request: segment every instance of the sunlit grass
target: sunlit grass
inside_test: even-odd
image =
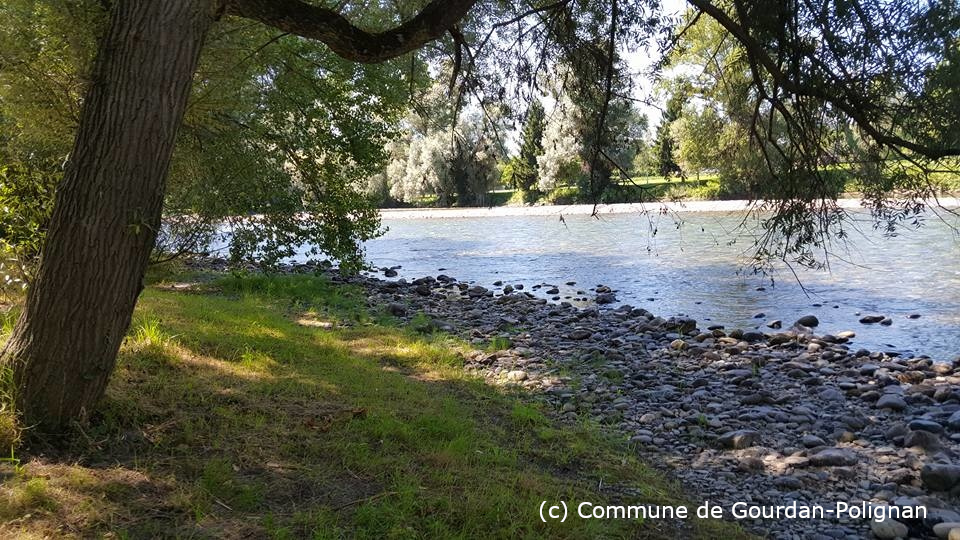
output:
[[[595,491],[600,479],[641,488],[644,503],[679,501],[675,490],[645,466],[623,442],[605,435],[589,424],[557,426],[540,406],[506,393],[463,371],[463,355],[471,349],[464,341],[441,334],[425,334],[394,324],[378,324],[360,291],[313,277],[232,276],[210,283],[205,294],[149,288],[143,296],[106,398],[90,423],[73,435],[74,445],[56,462],[32,458],[0,484],[0,536],[225,537],[322,538],[673,537],[662,525],[620,521],[570,520],[563,524],[542,524],[536,512],[541,499],[604,501],[606,495]],[[735,530],[711,523],[689,533],[707,537],[739,535]],[[334,322],[330,327],[299,324],[305,318]]]

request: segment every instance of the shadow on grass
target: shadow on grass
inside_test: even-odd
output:
[[[54,453],[34,448],[22,467],[8,473],[0,487],[0,534],[21,536],[212,537],[335,538],[638,537],[671,538],[681,534],[677,523],[570,519],[565,523],[541,523],[538,512],[541,500],[607,502],[609,494],[597,491],[602,480],[638,486],[640,495],[628,504],[681,504],[674,490],[632,456],[632,451],[588,426],[556,426],[536,407],[464,373],[461,358],[469,346],[449,336],[417,334],[369,311],[359,290],[333,285],[320,277],[226,277],[193,290],[149,288],[143,296],[107,396],[90,425],[77,428],[72,448]],[[681,535],[717,537],[718,523],[696,523]],[[741,533],[724,527],[722,537]]]

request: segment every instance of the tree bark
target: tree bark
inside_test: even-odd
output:
[[[25,307],[1,357],[13,369],[16,405],[24,423],[52,433],[74,419],[83,419],[102,396],[131,317],[160,222],[166,178],[177,130],[181,123],[204,37],[218,14],[218,0],[125,0],[114,3],[109,28],[102,41],[71,156],[58,192],[38,274],[28,291]]]

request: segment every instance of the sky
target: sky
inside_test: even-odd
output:
[[[650,80],[642,74],[650,68],[653,61],[657,59],[658,53],[655,43],[634,51],[628,51],[623,55],[631,73],[635,74],[634,80],[636,85],[634,89],[634,97],[642,100],[651,99],[653,89]],[[685,0],[663,0],[661,4],[664,16],[677,15],[683,12],[688,7]],[[655,126],[660,122],[661,110],[657,107],[638,102],[639,110],[647,116],[650,126]]]

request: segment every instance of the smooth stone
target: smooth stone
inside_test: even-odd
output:
[[[948,539],[951,531],[956,530],[960,530],[960,522],[944,522],[936,524],[932,527],[933,531],[936,536],[941,539]]]
[[[832,467],[851,466],[856,464],[859,460],[857,454],[850,450],[839,448],[829,448],[816,453],[809,458],[811,466]]]
[[[819,324],[819,320],[816,316],[812,315],[805,315],[797,320],[795,324],[807,327],[817,327]]]
[[[729,449],[744,449],[753,446],[760,436],[760,432],[753,430],[738,430],[726,433],[717,438],[717,442],[721,447]]]
[[[890,409],[896,411],[901,411],[907,408],[907,403],[900,397],[894,394],[885,394],[876,402],[876,407],[882,409]]]
[[[927,463],[921,470],[921,480],[924,486],[935,491],[949,491],[960,482],[960,466],[951,464]]]
[[[566,336],[570,339],[579,341],[584,340],[588,338],[592,335],[592,332],[584,329],[574,329]]]
[[[804,435],[801,440],[802,445],[807,448],[812,448],[820,446],[825,446],[828,444],[821,438],[816,436],[810,435]]]
[[[924,419],[916,419],[908,423],[908,427],[912,430],[917,431],[927,431],[931,433],[939,433],[943,431],[943,426],[936,422]]]
[[[520,370],[513,370],[515,371],[510,371],[506,374],[506,378],[508,381],[519,382],[526,380],[528,377],[528,373],[524,371]]]
[[[927,450],[936,450],[942,447],[938,436],[926,431],[912,431],[904,437],[903,445],[906,447],[918,447]]]
[[[607,304],[616,303],[617,299],[614,293],[601,293],[596,296],[595,302],[598,304]]]
[[[906,538],[909,533],[908,527],[900,522],[890,519],[886,519],[882,521],[871,520],[870,528],[875,537],[882,540],[893,540],[899,538]]]

